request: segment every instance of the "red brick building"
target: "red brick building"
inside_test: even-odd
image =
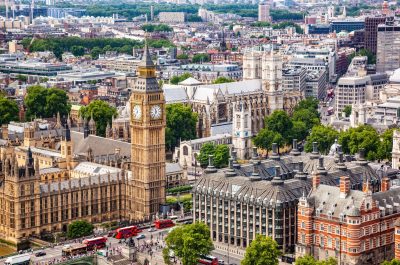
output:
[[[339,187],[320,184],[322,176],[318,173],[314,173],[312,182],[313,187],[309,194],[300,198],[298,206],[298,241],[296,247],[296,257],[309,254],[320,260],[330,257],[336,257],[339,265],[380,264],[385,260],[389,260],[395,257],[395,232],[394,225],[400,214],[400,187],[394,187],[390,189],[390,181],[387,177],[381,180],[381,191],[372,194],[368,178],[363,185],[363,191],[351,190],[350,178],[346,176],[341,177]],[[400,226],[399,226],[396,248],[400,259]]]

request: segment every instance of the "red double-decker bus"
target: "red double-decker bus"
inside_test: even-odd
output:
[[[218,259],[216,257],[210,256],[201,256],[199,260],[198,259],[198,264],[211,265],[218,265]]]
[[[116,233],[115,238],[120,239],[129,238],[137,235],[140,231],[141,230],[138,230],[137,226],[128,226],[130,227],[119,228],[115,231]]]
[[[175,226],[175,224],[172,220],[168,219],[164,220],[156,220],[154,223],[154,224],[157,229],[161,229]]]
[[[102,248],[106,246],[107,238],[105,237],[99,237],[95,238],[82,240],[82,244],[86,245],[86,246],[88,250],[98,249]]]

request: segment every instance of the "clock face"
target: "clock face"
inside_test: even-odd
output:
[[[151,107],[151,111],[150,112],[151,118],[156,119],[157,119],[161,118],[162,114],[162,110],[160,106],[159,105],[155,105]]]
[[[135,105],[133,109],[133,117],[136,119],[140,119],[142,114],[142,111],[140,106],[139,105]]]

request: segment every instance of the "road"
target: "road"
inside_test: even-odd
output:
[[[56,263],[62,259],[62,248],[65,246],[60,244],[51,248],[47,248],[43,250],[37,250],[32,253],[31,256],[33,264],[45,264],[49,262]],[[165,235],[166,235],[169,228],[164,229],[160,229],[153,232],[148,232],[147,228],[140,233],[141,234],[145,235],[145,238],[139,240],[135,239],[135,244],[141,246],[152,239],[153,239],[153,243],[160,239],[160,242]],[[121,245],[120,240],[110,237],[108,237],[107,246],[109,250],[117,249]],[[44,251],[46,254],[45,256],[37,257],[34,254],[40,251]],[[5,258],[0,260],[0,265],[3,265],[5,261]],[[159,252],[162,257],[161,249],[158,251],[156,253],[154,248],[153,249],[154,254]],[[81,239],[76,241],[81,243]],[[68,242],[71,243],[73,242]]]

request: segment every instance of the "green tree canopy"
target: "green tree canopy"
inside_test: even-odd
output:
[[[293,122],[293,126],[291,132],[291,138],[293,139],[297,139],[298,141],[302,141],[306,139],[309,133],[310,128],[305,124],[308,124],[300,120],[296,120],[294,121]]]
[[[199,53],[201,54],[197,54],[193,56],[192,61],[194,63],[200,63],[209,62],[210,61],[210,57],[209,55],[204,53]]]
[[[77,46],[75,45],[71,47],[71,53],[75,56],[83,56],[85,54],[85,50],[83,46]]]
[[[79,238],[85,236],[87,236],[93,234],[93,232],[94,226],[90,223],[84,220],[76,220],[78,221],[74,221],[68,225],[67,233],[67,237],[71,239],[75,238]]]
[[[212,155],[213,157],[213,165],[218,168],[224,167],[224,166],[228,165],[229,155],[229,148],[228,146],[223,144],[219,145],[215,145],[212,143],[206,143],[201,147],[200,152],[197,158],[197,160],[203,168],[208,166],[209,164],[209,156]]]
[[[292,121],[286,112],[282,110],[275,110],[271,115],[266,117],[265,120],[265,127],[270,130],[279,133],[283,138],[284,143],[290,143],[292,139],[291,138],[291,132],[293,125]]]
[[[170,151],[177,146],[180,140],[188,140],[196,138],[196,133],[197,113],[194,113],[189,105],[184,105],[179,103],[177,104],[168,104],[166,108],[166,141],[167,147]]]
[[[189,73],[185,73],[183,74],[178,76],[174,76],[170,79],[170,83],[176,85],[181,82],[193,76]]]
[[[278,248],[278,244],[271,237],[267,237],[263,235],[258,235],[251,243],[246,249],[245,255],[243,260],[241,261],[241,265],[278,265],[279,263],[278,257],[282,254],[281,253]]]
[[[318,113],[315,112],[310,109],[297,109],[299,110],[295,110],[292,115],[292,121],[295,122],[295,121],[299,122],[303,122],[306,127],[307,130],[309,130],[316,125],[320,124],[320,121]]]
[[[259,131],[257,135],[253,138],[253,142],[256,147],[262,149],[267,150],[267,152],[271,150],[272,146],[272,144],[274,141],[275,136],[276,132],[264,128]]]
[[[319,102],[316,98],[312,97],[307,97],[307,98],[300,101],[298,103],[295,107],[294,110],[294,112],[305,109],[311,110],[310,111],[315,113],[316,116],[319,116],[318,110],[318,106]]]
[[[71,108],[66,92],[57,88],[45,88],[41,86],[32,86],[27,89],[27,94],[24,101],[27,108],[26,116],[28,120],[34,118],[35,116],[38,117],[48,118],[53,117],[58,113],[62,116],[66,116],[69,112]]]
[[[346,117],[349,117],[351,114],[352,110],[352,106],[348,105],[346,106],[345,107],[343,111],[344,112]]]
[[[305,145],[305,151],[307,152],[311,152],[312,150],[312,144],[313,142],[317,142],[319,151],[326,154],[330,149],[330,148],[335,141],[339,136],[339,134],[333,127],[321,125],[317,125],[312,128],[311,133],[307,138],[307,141]]]
[[[215,84],[219,84],[226,83],[235,82],[235,80],[233,80],[233,79],[222,76],[220,77],[219,77],[212,82]]]
[[[14,100],[5,98],[3,95],[0,95],[0,125],[4,124],[8,124],[11,121],[18,121],[19,117],[19,109],[17,104]]]
[[[187,54],[183,53],[178,55],[177,54],[177,59],[180,59],[185,60],[183,59],[188,59],[189,57]]]
[[[390,260],[392,261],[385,261],[381,264],[384,265],[400,265],[400,261],[395,259]]]
[[[309,255],[306,255],[302,257],[296,259],[295,265],[337,265],[337,261],[335,258],[331,257],[329,259],[325,260],[317,261],[314,257]]]
[[[200,256],[203,255],[208,255],[213,249],[213,244],[210,235],[210,231],[207,225],[203,223],[197,222],[196,223],[187,225],[179,226],[174,229],[167,235],[165,239],[166,245],[166,250],[163,251],[163,257],[167,264],[169,263],[169,254],[171,250],[175,255],[175,256],[179,257],[183,265],[196,265]]]
[[[389,129],[380,135],[380,141],[377,152],[377,158],[380,159],[386,159],[391,160],[392,156],[393,138],[393,131],[396,129]]]
[[[106,130],[107,124],[111,123],[112,119],[112,118],[117,116],[117,111],[115,107],[110,106],[107,102],[99,100],[95,100],[85,107],[82,107],[79,111],[80,115],[85,118],[89,120],[93,115],[93,118],[96,123],[96,131],[97,135],[104,136],[105,136],[105,132]]]
[[[18,74],[16,77],[16,79],[22,82],[26,82],[27,80],[27,76],[26,75]]]
[[[218,145],[217,145],[214,152],[214,166],[219,168],[226,167],[228,164],[230,154],[229,153],[229,149],[228,145],[222,144]]]
[[[173,29],[169,26],[165,24],[145,24],[141,26],[141,29],[147,32],[171,32]]]
[[[361,148],[365,149],[366,158],[369,160],[375,160],[377,157],[378,147],[380,143],[380,139],[378,134],[375,129],[371,126],[367,125],[363,125],[355,128],[350,128],[349,130],[341,132],[339,136],[339,142],[342,146],[343,153],[356,154]]]

